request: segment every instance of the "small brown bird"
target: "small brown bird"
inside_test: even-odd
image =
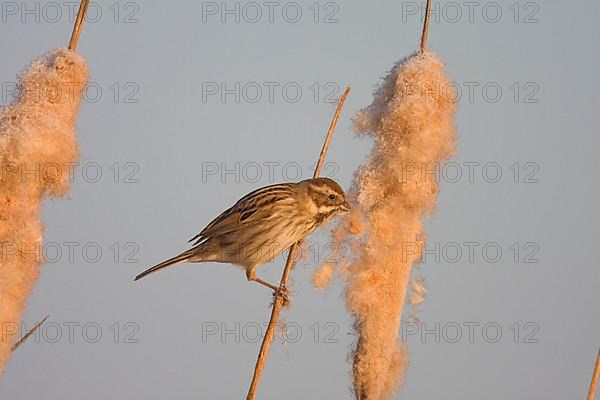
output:
[[[333,180],[326,178],[314,178],[295,183],[275,184],[258,189],[241,198],[237,203],[217,217],[189,242],[196,241],[192,248],[141,273],[135,279],[136,281],[154,272],[175,264],[187,262],[218,262],[235,264],[245,268],[247,279],[260,283],[276,291],[277,287],[255,276],[255,267],[270,261],[283,251],[312,233],[317,227],[340,213],[348,212],[349,208],[343,189]]]

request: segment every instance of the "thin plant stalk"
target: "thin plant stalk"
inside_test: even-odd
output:
[[[269,322],[257,359],[251,384],[250,385],[246,399],[250,400],[254,399],[259,381],[267,359],[274,336],[275,329],[279,316],[281,310],[286,301],[287,285],[288,279],[295,261],[297,249],[301,243],[301,241],[291,246],[282,276],[280,282],[278,291],[275,293],[275,297]],[[341,98],[331,123],[316,166],[313,177],[318,178],[323,165],[329,145],[330,141],[346,98],[351,88],[347,87]]]
[[[76,51],[77,46],[82,29],[85,18],[88,8],[89,4],[89,0],[81,0],[79,10],[74,24],[73,29],[69,43],[68,48],[70,50]]]
[[[427,0],[425,16],[424,21],[422,34],[420,46],[420,51],[423,52],[426,50],[428,34],[431,4],[431,0]]]
[[[15,343],[11,349],[13,352],[20,346],[34,333],[42,326],[47,319],[48,319],[49,315],[46,315],[42,320],[37,323],[20,339]]]
[[[590,384],[587,400],[594,400],[599,378],[600,378],[600,349],[599,349],[596,360],[595,367]]]

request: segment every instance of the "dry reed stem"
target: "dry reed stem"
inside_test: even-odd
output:
[[[371,137],[374,143],[371,153],[355,174],[353,188],[350,193],[355,200],[357,209],[362,210],[366,224],[362,234],[354,239],[347,235],[337,247],[346,248],[345,241],[358,245],[341,270],[346,286],[346,304],[354,319],[358,338],[353,356],[354,389],[357,400],[380,400],[390,398],[403,379],[407,364],[406,352],[398,340],[398,332],[413,265],[420,261],[424,236],[423,217],[431,213],[435,207],[439,181],[430,173],[454,153],[454,100],[437,89],[451,84],[444,72],[444,65],[432,52],[419,52],[395,65],[377,91],[372,104],[358,113],[354,119],[354,128],[357,133]]]
[[[0,179],[0,241],[3,245],[0,251],[0,325],[5,328],[0,341],[0,376],[11,353],[26,302],[37,279],[44,261],[41,250],[43,238],[43,226],[40,217],[40,209],[43,198],[64,196],[70,187],[70,168],[77,159],[78,151],[75,126],[83,91],[87,83],[88,73],[85,60],[74,51],[66,48],[58,48],[37,59],[20,75],[18,96],[9,104],[0,107],[0,161],[4,167]],[[82,4],[70,46],[75,45],[80,32],[87,1]]]
[[[273,340],[275,327],[277,323],[281,309],[285,302],[285,296],[288,279],[294,263],[298,246],[303,242],[301,241],[291,246],[284,270],[280,281],[279,290],[275,293],[275,297],[269,322],[257,359],[253,376],[246,399],[253,400],[255,396],[258,384],[268,356],[271,344]],[[347,87],[340,100],[326,136],[313,177],[318,178],[323,165],[332,135],[335,129],[342,108],[351,88]]]
[[[88,76],[85,60],[74,52],[89,1],[82,0],[68,49],[62,48],[54,50],[35,60],[19,77],[19,94],[11,103],[0,108],[0,161],[4,167],[0,179],[0,240],[3,244],[0,254],[0,325],[10,331],[4,330],[0,342],[0,376],[11,353],[42,324],[37,326],[14,345],[25,304],[40,273],[40,266],[44,261],[40,251],[43,235],[43,228],[39,213],[43,197],[57,197],[65,194],[69,188],[69,166],[77,159],[78,153],[76,138],[75,123],[83,92]]]
[[[79,9],[76,20],[74,24],[72,34],[69,42],[68,49],[71,50],[76,51],[77,46],[87,11],[89,4],[89,0],[81,0]]]
[[[76,53],[64,47],[50,52],[34,61],[19,77],[19,94],[13,102],[0,108],[0,161],[4,167],[0,179],[0,261],[0,325],[4,328],[0,343],[0,376],[10,355],[12,345],[17,338],[18,328],[26,302],[40,273],[40,267],[44,262],[42,251],[43,225],[39,215],[43,198],[64,196],[68,191],[70,184],[70,168],[77,159],[78,151],[75,126],[82,95],[88,76],[85,60]]]
[[[353,353],[354,394],[357,400],[381,400],[390,398],[403,380],[408,363],[406,349],[398,340],[398,332],[413,265],[419,262],[424,238],[423,217],[431,213],[435,207],[438,184],[427,173],[454,153],[454,115],[455,105],[453,99],[437,90],[451,83],[444,74],[444,63],[426,49],[430,7],[428,0],[420,51],[408,58],[402,60],[394,66],[377,91],[372,104],[357,114],[354,120],[354,128],[357,133],[371,136],[375,140],[372,152],[357,171],[350,194],[357,210],[361,210],[364,216],[354,215],[334,229],[332,237],[338,246],[352,249],[351,255],[341,260],[338,269],[346,284],[345,294],[347,307],[355,319],[354,325],[358,338]],[[358,228],[355,238],[339,233],[352,232],[348,228],[362,219],[365,223],[363,229]],[[420,302],[426,293],[419,283],[412,287],[419,297],[412,300]]]
[[[28,331],[24,336],[15,343],[11,349],[13,352],[20,346],[34,333],[39,329],[44,322],[48,319],[49,315],[46,315],[42,320],[35,324],[33,328]]]
[[[358,400],[380,400],[390,398],[403,379],[408,363],[405,347],[398,343],[398,330],[410,281],[412,266],[419,262],[425,237],[422,218],[434,210],[438,188],[437,181],[427,176],[435,167],[449,158],[454,153],[454,98],[438,91],[440,87],[447,87],[450,83],[444,72],[444,63],[426,49],[431,4],[428,0],[420,48],[418,52],[396,64],[377,90],[372,104],[357,114],[353,122],[356,133],[370,135],[375,140],[372,152],[355,174],[353,186],[350,192],[357,213],[351,215],[334,229],[332,237],[338,248],[351,248],[350,256],[342,256],[337,268],[346,284],[346,306],[353,316],[358,337],[353,354],[354,393]],[[330,266],[324,265],[312,277],[317,285],[327,284],[331,279]],[[420,282],[414,281],[412,289],[414,295],[409,299],[417,304],[423,301],[426,291]]]
[[[431,5],[431,0],[427,0],[425,17],[424,21],[422,34],[420,46],[420,51],[423,52],[426,50],[428,34],[429,26],[430,11]]]
[[[594,400],[598,382],[600,375],[600,349],[599,349],[596,360],[595,367],[590,384],[587,400]]]

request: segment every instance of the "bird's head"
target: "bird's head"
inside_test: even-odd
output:
[[[312,210],[321,218],[328,219],[338,213],[347,213],[350,209],[344,191],[338,183],[328,178],[314,178],[302,182],[306,184],[306,192],[312,204]]]

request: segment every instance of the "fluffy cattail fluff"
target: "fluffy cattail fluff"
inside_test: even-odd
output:
[[[329,287],[332,282],[333,277],[335,270],[335,265],[331,262],[327,261],[317,268],[313,274],[312,281],[314,287],[321,290],[324,290]]]
[[[411,283],[410,292],[408,297],[408,301],[411,306],[417,306],[422,303],[425,299],[426,291],[424,283],[422,279],[414,279]]]
[[[19,83],[19,95],[12,103],[0,109],[0,322],[2,328],[0,340],[0,374],[9,356],[11,346],[18,335],[18,328],[26,300],[39,274],[39,268],[43,260],[41,256],[42,226],[40,219],[40,206],[43,196],[63,196],[69,188],[69,176],[78,155],[75,124],[82,94],[88,78],[86,62],[76,53],[67,49],[57,49],[35,60],[27,70],[22,73]]]
[[[358,399],[378,400],[390,397],[402,380],[407,363],[407,357],[398,340],[398,331],[412,267],[420,259],[423,233],[422,217],[434,209],[438,187],[435,174],[436,167],[451,156],[454,150],[454,97],[447,95],[452,84],[444,74],[444,65],[432,52],[417,53],[395,65],[376,93],[372,104],[355,116],[354,127],[358,133],[369,135],[374,141],[372,152],[356,173],[351,193],[362,216],[352,215],[334,231],[334,241],[350,249],[351,259],[341,263],[341,273],[346,283],[346,305],[354,317],[358,339],[353,355],[353,373],[355,394]],[[348,237],[340,232],[363,233],[358,236]]]

